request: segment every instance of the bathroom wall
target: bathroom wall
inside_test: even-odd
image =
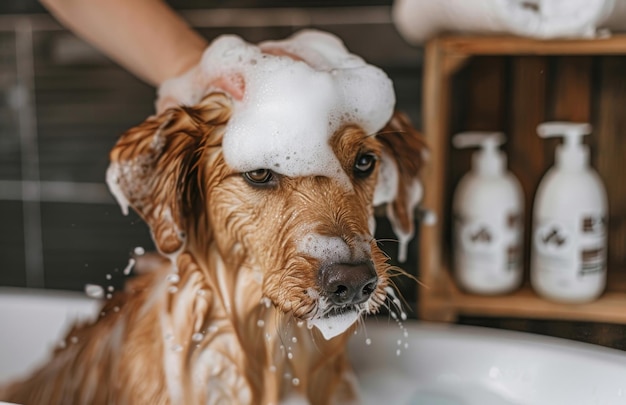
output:
[[[154,89],[139,81],[59,25],[34,1],[8,1],[0,6],[0,157],[0,286],[82,290],[87,282],[119,286],[123,280],[122,271],[128,262],[129,255],[136,246],[153,249],[148,229],[136,215],[123,216],[104,184],[104,175],[108,162],[108,152],[123,131],[145,119],[153,111]],[[207,39],[223,33],[235,33],[250,41],[284,37],[303,27],[316,27],[338,34],[352,51],[386,70],[394,81],[398,95],[398,106],[409,113],[418,126],[420,121],[421,50],[407,46],[396,32],[390,21],[389,1],[300,1],[226,1],[210,2],[214,9],[199,9],[204,2],[186,0],[172,2]],[[415,302],[415,283],[409,283],[405,295],[409,302]],[[406,268],[415,273],[415,257],[411,256]],[[395,255],[395,243],[385,241],[385,248]],[[388,227],[384,222],[381,227],[383,234]]]

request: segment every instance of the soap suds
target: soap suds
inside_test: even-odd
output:
[[[354,309],[329,316],[316,317],[307,321],[307,325],[309,328],[313,326],[317,328],[322,334],[325,339],[329,340],[343,333],[359,319],[360,313],[358,310]]]
[[[223,36],[216,39],[204,53],[201,64],[204,75],[216,84],[214,89],[219,90],[224,78],[240,77],[242,81],[243,96],[239,101],[235,96],[233,113],[225,132],[223,143],[223,152],[227,164],[236,170],[243,172],[264,168],[292,177],[318,175],[334,178],[349,186],[348,178],[331,149],[328,139],[345,124],[358,124],[368,133],[374,134],[388,122],[392,115],[395,99],[392,83],[383,71],[367,63],[357,56],[349,53],[341,41],[331,34],[308,30],[282,41],[275,41],[252,45],[235,36]]]
[[[369,256],[371,252],[371,247],[368,241],[372,237],[363,235],[360,239],[352,243],[352,249],[341,237],[332,237],[324,236],[312,233],[300,240],[298,244],[298,251],[326,263],[349,263],[363,260]]]

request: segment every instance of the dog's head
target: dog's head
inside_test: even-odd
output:
[[[184,249],[189,251],[199,260],[208,260],[209,249],[216,249],[228,267],[249,269],[247,285],[258,283],[264,297],[268,297],[280,310],[318,326],[328,337],[340,333],[363,313],[375,312],[385,300],[389,277],[387,258],[379,248],[373,236],[374,199],[387,203],[398,229],[407,234],[412,233],[413,221],[412,214],[419,171],[423,161],[424,143],[403,115],[398,114],[377,134],[368,134],[356,125],[343,126],[330,138],[330,146],[350,184],[325,176],[289,177],[264,166],[241,174],[226,165],[221,146],[223,135],[231,113],[231,100],[223,94],[213,93],[195,108],[174,108],[148,120],[124,134],[111,153],[111,164],[108,174],[109,185],[123,207],[131,205],[149,225],[156,245],[163,254],[172,255]]]
[[[385,289],[390,282],[387,258],[379,248],[373,236],[374,199],[388,203],[397,228],[406,234],[412,233],[413,224],[412,212],[424,150],[423,141],[404,117],[398,114],[374,137],[353,124],[342,127],[330,139],[330,146],[350,184],[336,177],[316,176],[291,177],[281,174],[278,168],[260,167],[244,173],[233,170],[225,161],[221,147],[223,135],[231,114],[231,99],[221,93],[212,93],[194,108],[172,108],[125,133],[112,151],[108,179],[110,187],[123,207],[131,205],[149,225],[156,245],[163,254],[172,255],[183,250],[189,251],[198,261],[208,262],[210,250],[216,251],[233,273],[244,271],[250,284],[281,311],[316,325],[328,338],[340,333],[363,313],[375,312],[386,298]]]

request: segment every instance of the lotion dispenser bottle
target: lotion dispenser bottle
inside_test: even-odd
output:
[[[590,301],[596,298],[603,292],[606,282],[606,270],[607,218],[608,206],[605,188],[598,174],[589,164],[589,151],[587,146],[582,143],[582,137],[592,132],[591,125],[584,123],[558,122],[547,122],[538,126],[537,131],[539,136],[543,138],[561,136],[565,141],[557,147],[554,167],[550,168],[539,184],[534,203],[532,243],[531,254],[531,283],[536,292],[543,297],[556,301],[577,303]]]
[[[474,153],[472,157],[472,169],[460,180],[453,197],[453,223],[454,271],[457,282],[462,289],[474,294],[493,295],[507,293],[517,288],[521,284],[523,271],[522,262],[523,218],[524,205],[522,189],[516,177],[506,169],[506,155],[498,149],[505,139],[503,134],[498,132],[464,132],[453,137],[452,141],[455,148],[481,147],[480,151]]]

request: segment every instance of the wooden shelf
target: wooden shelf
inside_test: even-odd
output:
[[[449,290],[445,297],[441,295],[428,303],[431,307],[427,313],[435,313],[439,315],[431,320],[452,320],[458,315],[475,316],[510,317],[532,319],[551,319],[619,323],[626,323],[626,293],[622,288],[626,279],[622,277],[621,280],[610,280],[609,285],[619,286],[619,289],[613,288],[605,292],[598,300],[583,304],[570,304],[547,301],[535,294],[530,285],[526,283],[518,290],[508,295],[490,296],[483,296],[466,293],[458,289],[451,279],[446,281]],[[445,274],[447,278],[450,273],[446,270]]]
[[[452,321],[461,315],[605,322],[626,324],[626,227],[626,183],[621,178],[626,168],[623,158],[626,154],[626,133],[619,134],[626,126],[626,35],[602,39],[564,40],[546,41],[509,37],[474,37],[458,36],[437,38],[426,45],[425,55],[423,103],[424,132],[431,149],[431,158],[425,173],[425,207],[433,210],[439,219],[437,225],[422,227],[420,245],[420,280],[425,286],[420,289],[418,308],[420,317],[427,320]],[[521,181],[526,196],[526,274],[528,274],[528,252],[531,209],[536,187],[546,168],[552,165],[555,143],[539,139],[535,133],[536,124],[548,120],[591,121],[596,131],[589,141],[592,151],[592,161],[607,185],[610,209],[609,247],[610,265],[607,291],[595,302],[575,305],[550,302],[536,295],[528,282],[517,292],[502,296],[481,296],[468,294],[458,289],[450,274],[450,202],[452,193],[460,175],[469,169],[468,153],[451,150],[450,139],[453,133],[465,130],[500,130],[508,135],[507,151],[511,168]]]

